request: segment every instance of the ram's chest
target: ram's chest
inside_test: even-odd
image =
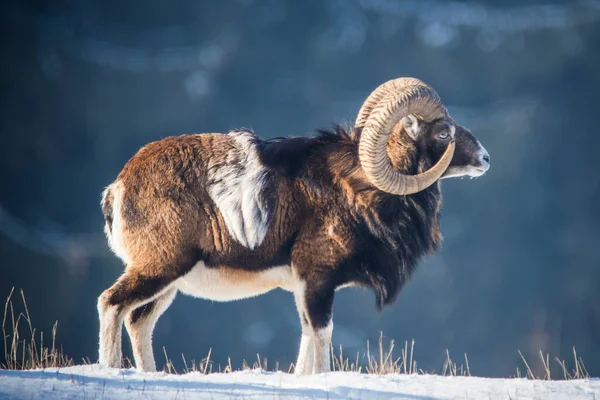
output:
[[[277,288],[281,288],[293,292],[297,283],[293,277],[291,266],[278,266],[259,271],[249,271],[241,269],[228,267],[208,267],[201,261],[194,266],[190,272],[176,281],[175,286],[183,293],[196,297],[223,302],[231,301],[258,296]]]

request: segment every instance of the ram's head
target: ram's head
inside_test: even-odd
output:
[[[399,78],[385,83],[376,89],[367,99],[359,112],[355,126],[362,129],[359,147],[359,158],[365,174],[371,183],[381,190],[389,193],[405,195],[416,193],[427,188],[440,179],[467,175],[473,177],[480,176],[488,170],[490,161],[488,153],[470,131],[454,122],[435,91],[420,80],[413,78]],[[415,161],[419,167],[419,173],[412,175],[401,172],[394,166],[393,157],[389,157],[389,145],[388,140],[394,131],[398,140],[404,142],[399,148],[414,148]]]
[[[462,126],[456,124],[455,132],[456,149],[452,160],[448,168],[442,176],[442,179],[446,178],[463,176],[478,177],[484,174],[490,168],[490,157],[487,151],[469,130]]]

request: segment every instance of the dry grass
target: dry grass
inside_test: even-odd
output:
[[[341,344],[337,352],[332,345],[331,350],[332,371],[361,373],[381,375],[394,374],[408,375],[419,374],[436,374],[444,376],[472,376],[467,354],[463,353],[464,363],[458,363],[453,361],[447,349],[443,364],[439,373],[435,371],[425,371],[417,366],[417,362],[415,358],[415,340],[405,342],[398,356],[394,355],[396,348],[395,342],[392,338],[386,342],[382,333],[380,333],[376,349],[372,353],[369,341],[367,341],[367,351],[361,355],[359,351],[352,357],[345,356]],[[539,353],[542,367],[545,373],[542,377],[534,375],[524,356],[518,351],[526,368],[526,375],[522,376],[517,367],[517,378],[540,379],[548,380],[555,379],[581,379],[590,377],[581,358],[577,355],[574,347],[574,368],[569,371],[564,360],[555,358],[556,363],[560,366],[561,375],[552,377],[548,354]],[[182,373],[197,372],[208,374],[215,372],[224,373],[234,372],[230,357],[224,369],[220,365],[216,366],[210,360],[212,349],[210,349],[207,356],[198,363],[192,361],[190,368],[184,356],[182,356],[185,367]],[[268,360],[257,355],[256,361],[251,364],[244,359],[241,370],[258,370],[269,371]],[[170,373],[178,373],[163,347],[166,362],[164,371]],[[281,372],[278,362],[271,371],[276,372]],[[292,363],[289,368],[284,372],[293,373],[295,368]]]
[[[418,372],[416,360],[413,359],[414,349],[414,340],[412,340],[409,350],[408,341],[405,341],[404,347],[400,350],[400,356],[394,356],[395,340],[389,340],[386,351],[385,347],[383,334],[380,333],[376,355],[372,354],[370,344],[367,340],[367,351],[361,356],[358,351],[354,360],[344,356],[343,347],[340,345],[337,355],[333,346],[331,347],[332,371],[355,372],[373,374],[412,374]]]
[[[43,332],[37,333],[33,327],[23,290],[20,291],[20,312],[15,310],[13,299],[14,287],[5,302],[2,326],[4,349],[4,361],[0,363],[0,369],[21,370],[30,369],[61,368],[74,365],[73,360],[64,354],[63,349],[56,346],[58,322],[53,325],[50,348],[45,346]],[[332,345],[331,349],[332,371],[352,372],[381,375],[390,374],[410,375],[415,374],[438,374],[434,371],[424,371],[418,367],[415,357],[415,341],[405,341],[404,346],[400,348],[399,355],[393,355],[397,348],[394,340],[385,341],[381,332],[374,353],[368,340],[366,353],[357,353],[351,358],[345,355],[341,344],[337,353]],[[515,377],[542,380],[562,379],[566,380],[590,378],[582,359],[573,346],[573,365],[570,370],[566,361],[554,358],[555,364],[551,365],[550,355],[539,352],[539,361],[543,375],[535,375],[524,355],[518,351],[525,368],[525,375],[517,368]],[[166,348],[162,347],[165,360],[164,371],[171,374],[198,372],[203,374],[235,372],[230,357],[225,368],[211,360],[212,348],[208,351],[207,356],[198,362],[192,360],[190,364],[182,353],[183,369],[178,371],[169,357]],[[458,364],[451,359],[450,352],[447,350],[439,375],[448,376],[472,376],[468,358],[464,353],[464,364]],[[268,360],[257,355],[252,364],[243,359],[242,370],[269,370]],[[130,368],[134,366],[130,358],[124,358],[123,368]],[[285,373],[293,373],[295,367],[292,363]],[[281,371],[277,361],[271,371]],[[94,364],[89,358],[84,358],[83,364]],[[552,374],[552,366],[559,371]]]
[[[384,342],[384,335],[380,333],[378,344],[375,354],[371,353],[371,347],[369,341],[367,341],[367,351],[361,357],[359,352],[355,358],[351,359],[343,355],[343,349],[341,345],[337,354],[331,347],[332,365],[332,371],[355,372],[381,375],[392,374],[400,374],[404,375],[421,374],[435,374],[435,371],[425,371],[417,367],[417,362],[414,356],[415,344],[414,338],[411,342],[405,341],[404,345],[400,350],[400,355],[396,357],[394,351],[396,346],[394,340],[390,339],[386,345]],[[446,349],[446,357],[444,361],[440,375],[449,376],[471,376],[467,355],[465,353],[465,362],[464,366],[456,363],[451,360],[449,351]]]
[[[38,342],[36,330],[33,327],[23,290],[20,291],[23,311],[16,313],[12,298],[14,293],[14,287],[10,293],[5,303],[2,325],[3,340],[4,346],[4,362],[0,362],[0,368],[13,370],[34,369],[57,367],[65,367],[73,365],[73,360],[65,355],[62,348],[56,348],[56,337],[58,326],[57,320],[52,328],[51,343],[51,347],[46,347],[44,341],[44,333],[40,332]],[[25,331],[25,336],[20,332]]]
[[[558,365],[559,373],[559,379],[569,380],[572,379],[583,379],[590,378],[590,376],[581,357],[578,356],[575,347],[573,347],[573,365],[572,370],[569,371],[565,361],[555,357],[554,360]],[[540,363],[543,371],[543,375],[535,375],[525,357],[519,349],[518,353],[525,367],[525,377],[534,380],[553,380],[549,353],[544,354],[540,349],[538,354]],[[518,366],[516,372],[516,377],[520,378],[522,375]]]

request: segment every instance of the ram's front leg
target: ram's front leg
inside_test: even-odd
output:
[[[295,365],[295,373],[298,375],[305,375],[312,374],[314,363],[314,344],[312,327],[309,323],[308,316],[306,310],[303,288],[299,288],[299,290],[294,294],[301,325],[302,332],[297,361]]]
[[[330,283],[327,274],[311,274],[305,278],[301,278],[300,287],[295,295],[302,326],[302,336],[296,370],[297,374],[321,373],[330,371],[330,350],[333,327],[332,316],[332,310],[335,287]]]
[[[314,345],[314,355],[313,374],[330,372],[330,351],[333,328],[332,315],[332,309],[334,293],[334,289],[324,288],[317,288],[313,291],[309,290],[306,298],[307,304],[307,311],[312,329]]]

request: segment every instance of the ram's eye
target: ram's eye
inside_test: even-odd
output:
[[[438,139],[444,140],[449,138],[450,136],[449,132],[445,131],[442,132],[438,134]]]

